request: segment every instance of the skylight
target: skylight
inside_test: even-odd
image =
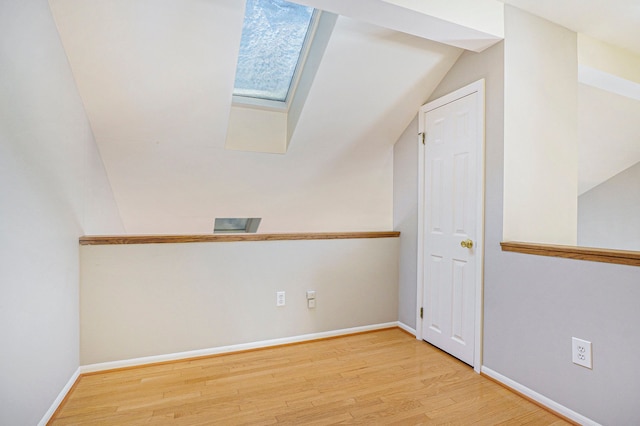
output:
[[[233,94],[237,96],[285,102],[292,87],[311,23],[314,9],[280,0],[247,0],[239,55],[236,73],[235,85]]]

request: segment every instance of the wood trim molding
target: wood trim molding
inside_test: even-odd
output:
[[[595,248],[571,246],[542,244],[536,243],[510,242],[500,242],[503,251],[514,252],[535,255],[566,258],[598,262],[620,264],[634,266],[640,266],[640,252],[636,251],[631,251]]]
[[[235,242],[258,241],[319,240],[337,239],[388,238],[396,238],[400,236],[400,232],[394,231],[383,231],[381,232],[351,232],[329,233],[293,233],[271,234],[233,234],[199,235],[132,235],[110,236],[83,236],[79,238],[80,245],[108,245],[141,244],[180,243],[211,242]]]

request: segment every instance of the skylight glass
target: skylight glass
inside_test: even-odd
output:
[[[312,18],[313,8],[299,5],[280,0],[247,0],[234,89],[234,95],[282,102],[286,101]]]

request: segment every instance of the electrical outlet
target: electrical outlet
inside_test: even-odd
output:
[[[277,291],[276,296],[276,306],[285,306],[285,291]]]
[[[592,369],[592,346],[591,342],[583,340],[578,338],[572,337],[572,359],[573,363],[583,366],[587,368]]]

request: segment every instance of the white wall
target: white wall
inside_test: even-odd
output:
[[[504,153],[505,157],[504,222],[504,240],[551,243],[575,245],[577,230],[577,40],[576,33],[508,5],[505,5],[505,136]]]
[[[366,239],[281,241],[175,244],[83,246],[81,250],[81,361],[83,365],[275,339],[398,321],[398,238]],[[316,290],[316,309],[307,309],[306,290]],[[286,306],[276,307],[276,291],[286,291]]]
[[[578,200],[578,244],[582,246],[607,248],[640,251],[640,162],[581,195]]]
[[[34,425],[40,420],[79,366],[79,288],[78,237],[88,229],[94,232],[121,232],[121,228],[116,208],[97,149],[46,0],[23,1],[4,0],[0,4],[0,183],[0,313],[0,425]]]

